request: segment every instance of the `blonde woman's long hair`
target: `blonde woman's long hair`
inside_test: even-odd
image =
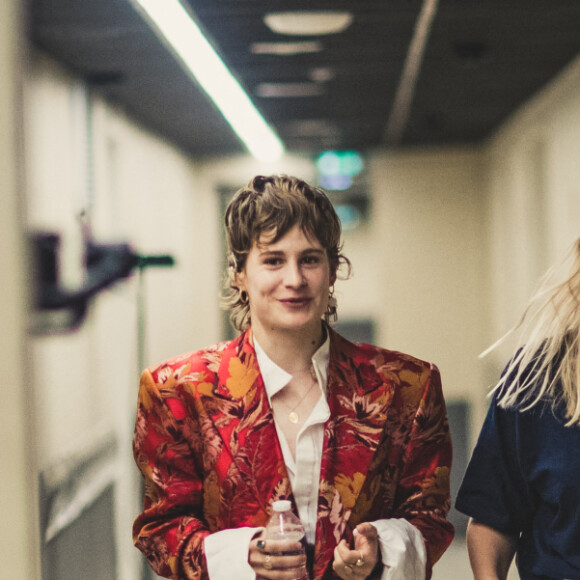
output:
[[[509,334],[519,329],[519,343],[521,347],[508,365],[501,378],[492,391],[496,395],[498,405],[503,408],[513,407],[523,411],[528,410],[541,402],[549,402],[554,412],[564,410],[565,426],[580,425],[580,279],[580,237],[573,245],[564,263],[549,270],[542,279],[538,289],[531,300],[518,324]],[[500,343],[501,339],[482,355],[486,354]]]

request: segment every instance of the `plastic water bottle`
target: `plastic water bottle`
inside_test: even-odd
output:
[[[304,541],[305,533],[305,529],[301,521],[291,510],[291,502],[288,500],[280,500],[273,503],[273,513],[271,518],[266,527],[265,536],[268,545],[286,555],[299,555],[305,553]],[[284,550],[284,544],[294,544],[298,542],[302,547],[298,550]],[[297,580],[309,580],[308,572],[304,568],[304,574]]]

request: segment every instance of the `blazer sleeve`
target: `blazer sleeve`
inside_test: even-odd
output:
[[[133,448],[135,460],[144,478],[144,509],[133,524],[133,539],[136,547],[144,553],[149,564],[158,575],[176,580],[202,580],[208,578],[206,561],[203,549],[204,539],[209,533],[202,514],[203,498],[203,483],[197,471],[195,457],[184,431],[193,428],[182,403],[171,388],[166,385],[156,383],[150,371],[146,370],[141,377]]]
[[[401,475],[397,488],[394,506],[395,510],[394,517],[404,517],[419,530],[423,536],[427,552],[426,578],[431,578],[431,568],[451,543],[454,533],[453,525],[446,519],[450,506],[450,489],[449,484],[452,455],[452,447],[439,370],[432,364],[423,384],[422,394],[413,419],[409,438],[404,454]]]

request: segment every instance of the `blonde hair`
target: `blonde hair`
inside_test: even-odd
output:
[[[564,264],[548,271],[526,309],[518,325],[513,330],[519,329],[521,348],[510,362],[492,392],[496,394],[498,405],[503,408],[512,407],[526,411],[541,402],[550,402],[553,411],[563,410],[567,426],[580,424],[580,237],[573,245]],[[566,277],[562,282],[562,269]],[[497,345],[499,341],[484,354]]]
[[[347,271],[347,278],[350,273],[350,261],[342,253],[340,221],[329,198],[321,189],[312,186],[300,179],[284,175],[255,176],[246,186],[237,191],[227,206],[225,217],[226,236],[229,250],[227,271],[222,299],[223,307],[230,310],[230,320],[235,329],[243,332],[250,324],[249,304],[236,285],[236,274],[244,269],[247,257],[254,244],[258,242],[263,234],[273,234],[271,242],[279,241],[296,224],[308,235],[318,240],[326,252],[329,260],[331,274],[336,275],[341,266],[345,264]],[[325,315],[327,320],[336,313],[336,301],[332,298],[329,302],[329,309]]]

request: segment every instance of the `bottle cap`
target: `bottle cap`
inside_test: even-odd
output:
[[[273,501],[272,507],[274,511],[278,512],[287,511],[291,509],[291,502],[288,500],[279,500],[274,502]]]

